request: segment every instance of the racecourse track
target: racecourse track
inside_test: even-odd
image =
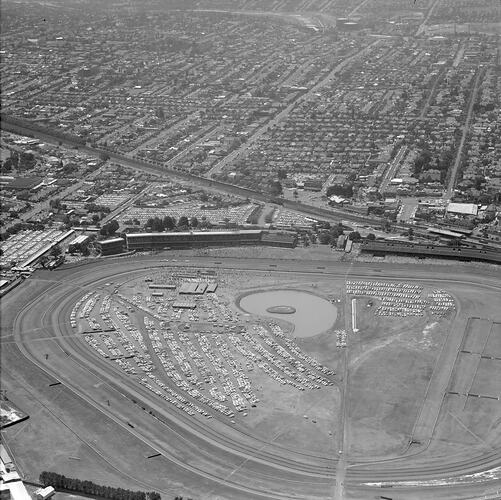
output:
[[[496,267],[440,266],[306,261],[175,256],[164,254],[170,259],[148,256],[103,260],[50,272],[40,270],[21,287],[29,287],[31,281],[45,282],[44,292],[20,306],[14,322],[13,342],[3,346],[11,350],[18,349],[23,356],[11,354],[17,373],[32,370],[34,365],[52,380],[60,382],[94,411],[97,418],[103,418],[130,434],[163,460],[174,464],[193,476],[194,482],[202,481],[207,495],[218,492],[223,498],[312,499],[344,496],[343,491],[362,491],[363,498],[373,498],[375,493],[367,483],[410,481],[424,481],[481,472],[501,466],[501,449],[491,450],[469,457],[451,457],[420,462],[416,460],[426,447],[395,459],[352,463],[348,457],[311,453],[262,440],[250,434],[245,428],[215,421],[211,427],[173,407],[159,404],[148,390],[124,376],[120,371],[85,347],[72,330],[67,319],[75,302],[82,293],[105,285],[106,281],[123,282],[138,274],[157,267],[195,267],[275,273],[301,273],[326,279],[364,278],[417,280],[428,283],[467,284],[496,293],[501,292],[501,274]],[[144,486],[162,491],[155,482],[129,468],[120,472]],[[117,469],[124,467],[102,445],[99,452],[103,460]],[[461,487],[473,493],[486,485],[470,482]],[[402,488],[401,493],[416,492],[411,488]],[[439,498],[440,488],[429,489]],[[3,301],[9,305],[9,296]]]

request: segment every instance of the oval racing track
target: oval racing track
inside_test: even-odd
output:
[[[47,292],[24,306],[15,320],[14,337],[17,345],[25,357],[84,399],[87,403],[171,461],[191,472],[214,482],[214,489],[220,484],[251,497],[280,499],[324,497],[331,494],[336,475],[337,457],[294,450],[260,440],[241,428],[237,429],[218,423],[211,428],[171,406],[160,406],[146,389],[130,380],[77,340],[67,321],[69,313],[82,289],[92,290],[102,285],[101,281],[122,279],[157,267],[172,266],[213,268],[256,271],[304,273],[334,279],[359,278],[399,279],[450,283],[466,283],[501,291],[501,285],[496,273],[489,270],[455,268],[457,279],[451,276],[451,267],[427,270],[422,266],[416,266],[410,277],[411,266],[368,264],[350,265],[319,261],[275,261],[264,259],[219,259],[199,257],[167,262],[149,257],[131,259],[116,259],[66,270],[40,273],[33,277],[54,280],[49,307],[45,307]],[[369,482],[400,481],[421,481],[484,471],[501,465],[501,450],[495,450],[466,460],[446,462],[438,459],[426,466],[409,464],[409,457],[347,465],[345,484],[359,486]],[[45,360],[30,334],[41,327],[49,337],[58,337],[50,342],[44,341],[44,353],[50,348],[50,363]],[[172,452],[173,440],[177,442],[195,460],[186,460]],[[133,403],[132,399],[141,401],[165,423],[157,421]],[[136,425],[133,430],[126,422],[148,419],[147,425]],[[104,394],[113,403],[108,407],[103,404]],[[87,379],[88,384],[74,383]],[[107,457],[107,461],[113,462],[113,457]]]

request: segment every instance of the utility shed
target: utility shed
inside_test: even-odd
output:
[[[55,489],[51,486],[47,486],[47,487],[36,490],[35,493],[37,500],[45,500],[49,498],[54,495],[55,491]]]

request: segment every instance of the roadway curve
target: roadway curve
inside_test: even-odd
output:
[[[34,364],[52,380],[58,380],[100,415],[129,433],[170,462],[205,481],[211,491],[217,491],[231,498],[264,498],[289,499],[330,498],[336,478],[337,457],[311,453],[265,442],[245,432],[244,428],[233,427],[217,422],[210,428],[201,421],[169,407],[160,406],[143,387],[129,380],[77,340],[66,322],[72,306],[79,295],[112,279],[122,282],[134,271],[140,272],[158,266],[177,266],[302,273],[341,279],[366,277],[472,284],[492,290],[501,290],[500,271],[489,267],[398,265],[357,263],[347,269],[345,263],[325,261],[303,261],[198,257],[184,257],[176,262],[143,256],[131,259],[102,260],[88,265],[69,267],[53,272],[37,272],[32,281],[47,281],[45,292],[21,306],[14,322],[13,342],[4,346],[12,352],[17,372],[32,369]],[[450,458],[447,464],[442,459],[416,465],[411,456],[390,460],[354,463],[347,456],[343,480],[347,488],[366,488],[365,483],[392,481],[421,481],[485,471],[501,465],[501,450],[493,450],[465,460]],[[145,478],[129,469],[123,474],[137,478],[137,484],[145,484]],[[158,418],[147,415],[132,400],[139,401]],[[113,465],[115,457],[101,450],[102,459]],[[128,422],[134,422],[135,428],[128,427]],[[153,488],[158,489],[153,483],[146,483]]]

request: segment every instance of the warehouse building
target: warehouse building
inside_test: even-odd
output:
[[[89,236],[83,234],[78,236],[69,243],[68,247],[68,251],[69,253],[73,253],[78,251],[86,245],[89,241]]]
[[[186,282],[181,285],[179,290],[179,294],[196,295],[203,295],[207,288],[207,283],[203,282]]]

